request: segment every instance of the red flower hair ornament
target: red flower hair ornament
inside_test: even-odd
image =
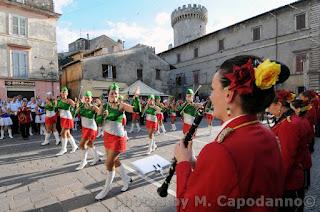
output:
[[[236,90],[239,95],[249,94],[253,92],[254,85],[255,81],[255,71],[253,66],[252,59],[249,59],[247,63],[241,66],[238,66],[234,65],[233,68],[233,73],[229,73],[224,75],[229,81],[230,79],[230,84],[228,87],[229,90]]]

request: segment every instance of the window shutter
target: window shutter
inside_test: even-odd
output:
[[[107,75],[108,73],[108,65],[104,64],[102,64],[102,77],[105,78],[109,75]]]
[[[26,36],[27,32],[26,34],[27,30],[27,19],[25,18],[19,18],[20,21],[19,32],[20,35]]]
[[[19,75],[19,53],[14,51],[12,53],[12,71],[13,77],[18,77]]]
[[[14,16],[12,16],[12,34],[19,35],[19,21],[18,17]]]

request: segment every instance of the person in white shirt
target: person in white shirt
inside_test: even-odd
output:
[[[39,131],[37,124],[35,122],[36,113],[36,109],[38,105],[36,99],[33,97],[32,96],[30,100],[27,105],[27,106],[31,111],[32,120],[31,123],[31,127],[29,129],[29,135],[31,136],[33,135],[32,130],[34,133],[38,133]]]
[[[10,112],[10,117],[13,123],[12,128],[13,134],[18,134],[19,132],[19,124],[17,114],[17,112],[21,106],[21,105],[18,100],[17,97],[13,97],[13,99],[7,106],[7,108]]]

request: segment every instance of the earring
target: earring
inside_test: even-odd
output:
[[[228,117],[230,117],[232,113],[231,114],[231,110],[228,106],[227,108],[227,113]]]

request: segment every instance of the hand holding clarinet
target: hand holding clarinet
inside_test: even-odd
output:
[[[192,158],[192,138],[202,119],[204,115],[204,108],[205,108],[208,101],[206,101],[203,106],[198,111],[198,115],[196,116],[194,121],[189,131],[186,135],[184,139],[180,140],[175,149],[175,157],[172,162],[168,175],[165,180],[161,187],[160,186],[157,190],[158,194],[162,197],[166,197],[168,194],[168,188],[171,180],[175,172],[176,164],[183,161],[187,161],[191,162]]]

